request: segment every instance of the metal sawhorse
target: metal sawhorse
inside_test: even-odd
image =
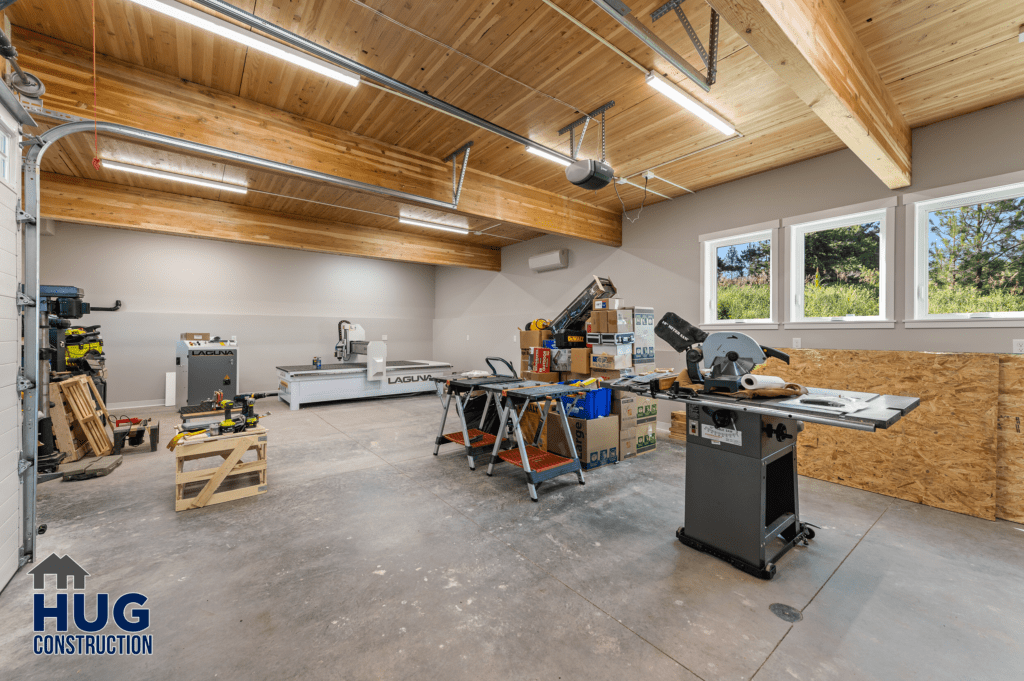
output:
[[[476,457],[485,454],[495,442],[495,436],[482,430],[495,392],[487,392],[483,411],[477,428],[469,428],[465,413],[465,409],[471,397],[484,386],[489,385],[504,387],[520,387],[524,385],[542,385],[517,377],[509,361],[492,356],[485,361],[494,373],[490,376],[471,378],[438,377],[433,379],[444,392],[442,417],[435,443],[433,454],[438,456],[441,445],[448,443],[463,445],[471,471],[476,469]],[[461,429],[450,433],[443,433],[453,398],[460,423]],[[498,375],[491,361],[500,361],[508,367],[512,375]]]
[[[536,502],[538,498],[536,489],[540,483],[568,473],[575,473],[580,484],[586,484],[562,397],[588,392],[589,388],[556,384],[542,384],[530,386],[502,387],[498,384],[487,384],[479,387],[486,392],[495,394],[495,404],[503,404],[501,421],[498,429],[499,437],[495,438],[487,474],[491,477],[495,463],[504,461],[522,468],[525,474],[531,499]],[[570,458],[539,449],[539,444],[553,400],[556,404],[559,416],[571,456]],[[531,403],[537,403],[540,410],[539,425],[530,445],[525,444],[521,426],[522,420]],[[504,449],[508,429],[516,442],[514,448]]]

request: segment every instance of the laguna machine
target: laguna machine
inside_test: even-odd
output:
[[[341,319],[338,324],[338,338],[334,354],[338,362],[325,364],[317,357],[308,365],[278,366],[279,387],[278,397],[296,411],[302,404],[350,399],[430,392],[436,391],[432,378],[451,373],[452,364],[427,360],[388,360],[385,341],[367,341],[365,331],[360,324]]]

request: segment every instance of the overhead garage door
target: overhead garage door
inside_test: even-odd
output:
[[[16,297],[20,276],[20,254],[21,247],[16,220],[20,179],[20,160],[18,124],[9,112],[0,106],[0,588],[6,585],[18,568],[22,533],[22,490],[18,467],[20,447],[20,403],[16,382],[20,360],[20,335]]]

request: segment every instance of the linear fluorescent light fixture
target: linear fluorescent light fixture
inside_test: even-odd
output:
[[[357,86],[360,81],[359,75],[320,60],[251,31],[172,0],[131,0],[139,5],[267,54],[351,86]]]
[[[565,166],[570,165],[570,162],[547,151],[536,147],[526,146],[527,151],[541,157]]]
[[[737,131],[727,121],[707,107],[701,102],[657,72],[651,71],[646,77],[646,82],[660,92],[684,108],[691,113],[726,135],[733,135]]]
[[[132,173],[162,179],[174,181],[243,194],[247,194],[247,187],[243,186],[174,173],[156,169],[141,167],[114,161],[102,160],[102,168]]]
[[[452,232],[460,234],[468,234],[469,230],[467,229],[456,227],[409,218],[402,217],[398,219],[400,223],[415,226],[440,230]]]

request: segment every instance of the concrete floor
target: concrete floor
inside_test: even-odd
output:
[[[684,448],[664,441],[657,452],[588,473],[586,487],[567,476],[541,486],[541,503],[530,503],[519,470],[505,464],[493,478],[471,471],[452,446],[437,459],[431,455],[440,402],[431,396],[308,407],[292,413],[281,402],[261,401],[260,409],[271,408],[268,494],[190,512],[173,512],[173,456],[165,449],[127,454],[123,465],[109,477],[74,483],[50,482],[39,487],[40,520],[50,528],[40,539],[40,556],[69,554],[90,572],[87,593],[138,591],[149,597],[155,651],[151,657],[45,657],[32,654],[32,580],[23,569],[0,595],[0,680],[74,677],[86,679],[577,679],[757,679],[904,679],[1024,679],[1024,531],[1016,524],[981,520],[801,477],[803,518],[822,526],[816,540],[782,558],[776,579],[765,583],[676,542],[673,531],[683,523]],[[768,610],[772,603],[787,604],[803,612],[803,620],[790,625]],[[166,442],[175,419],[171,410],[158,410]]]

